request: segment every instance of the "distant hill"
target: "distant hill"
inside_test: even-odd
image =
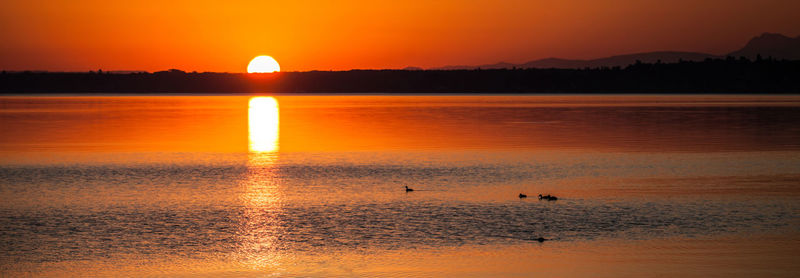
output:
[[[434,69],[446,70],[479,69],[528,68],[584,68],[589,67],[593,68],[600,67],[626,66],[634,63],[638,60],[645,63],[655,63],[659,61],[666,63],[674,63],[680,60],[689,61],[701,61],[707,58],[720,58],[721,56],[703,53],[687,52],[662,51],[660,52],[651,52],[621,55],[589,60],[578,60],[555,58],[547,58],[520,64],[515,64],[502,62],[500,63],[475,66],[447,66]]]
[[[732,52],[728,55],[736,57],[743,56],[754,60],[759,53],[763,58],[772,57],[778,59],[800,60],[800,36],[793,38],[788,37],[781,34],[769,33],[765,33],[750,40],[742,49]]]
[[[666,63],[674,63],[680,60],[687,61],[702,61],[709,58],[714,59],[730,56],[738,57],[743,56],[754,60],[759,53],[763,58],[771,57],[778,59],[800,60],[800,36],[792,38],[779,34],[765,33],[752,39],[741,49],[725,55],[715,55],[706,53],[669,51],[650,52],[620,55],[596,59],[585,60],[552,58],[541,59],[519,64],[502,62],[498,63],[474,66],[464,65],[433,68],[439,70],[489,69],[532,68],[560,68],[567,69],[582,68],[613,67],[618,66],[623,67],[640,61],[644,63],[655,63],[659,61]]]
[[[436,68],[430,68],[433,70],[468,70],[480,68],[483,69],[499,69],[516,67],[520,66],[517,64],[513,64],[504,62],[500,62],[500,63],[484,65],[475,66],[465,65],[447,66]]]

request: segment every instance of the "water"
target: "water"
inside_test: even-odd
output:
[[[263,97],[230,96],[217,97],[5,97],[0,102],[0,274],[12,276],[264,276],[570,276],[795,276],[800,269],[796,252],[800,246],[800,98],[771,96],[432,96],[295,96]],[[558,195],[559,201],[539,201],[538,193]]]

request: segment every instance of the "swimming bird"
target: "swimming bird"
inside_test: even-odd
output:
[[[539,237],[535,239],[535,240],[539,242],[542,242],[548,239],[544,239],[543,237]]]
[[[522,193],[520,193],[519,196],[519,198],[527,198],[527,195]]]
[[[407,186],[405,186],[405,191],[407,192],[411,192],[415,190],[412,189]]]
[[[545,199],[543,200],[554,201],[559,199],[555,196],[552,196],[548,194],[549,195],[542,196],[544,195],[539,194],[538,197],[539,200]]]

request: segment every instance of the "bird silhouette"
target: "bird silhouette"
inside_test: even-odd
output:
[[[538,197],[539,200],[544,200],[542,199],[549,201],[555,201],[559,199],[555,196],[552,196],[548,194],[549,195],[542,196],[544,195],[539,194]]]

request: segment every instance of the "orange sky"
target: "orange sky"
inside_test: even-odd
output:
[[[750,38],[764,32],[776,32],[791,36],[800,35],[800,0],[663,0],[456,1],[188,1],[2,0],[0,6],[0,70],[80,71],[101,69],[158,71],[173,68],[195,71],[244,72],[249,60],[258,55],[271,55],[277,59],[283,71],[342,70],[357,68],[402,68],[408,66],[433,67],[448,65],[493,63],[503,61],[518,63],[546,57],[593,58],[618,54],[662,50],[694,51],[722,54],[738,49]]]

